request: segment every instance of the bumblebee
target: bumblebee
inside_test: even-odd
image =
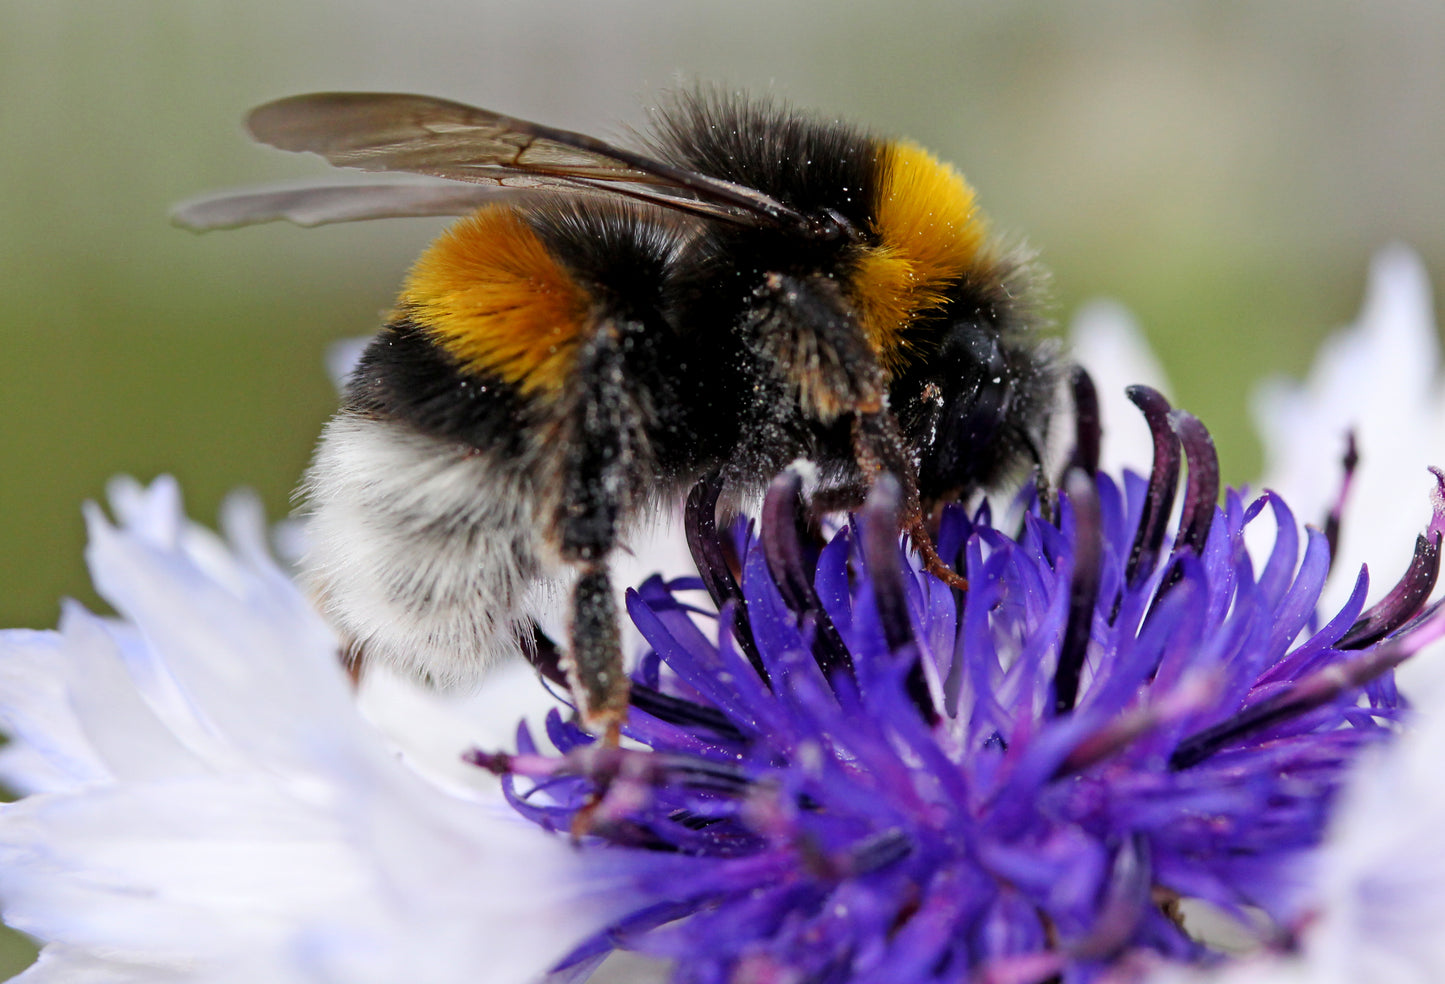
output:
[[[936,553],[927,531],[936,507],[998,483],[1038,458],[1057,376],[1052,350],[1040,334],[1031,264],[994,243],[964,178],[920,147],[746,97],[697,90],[661,108],[639,151],[446,100],[410,95],[344,93],[295,96],[259,107],[247,119],[254,138],[284,150],[315,152],[337,166],[424,176],[427,180],[234,192],[182,205],[176,219],[197,229],[280,219],[309,224],[402,215],[463,215],[412,267],[391,318],[369,345],[349,382],[343,407],[325,429],[303,487],[312,519],[303,576],[357,661],[382,660],[443,684],[470,681],[496,656],[530,649],[534,613],[570,592],[570,685],[585,722],[614,738],[628,701],[608,559],[632,524],[706,475],[716,476],[738,502],[760,492],[772,475],[800,457],[817,466],[819,504],[857,505],[880,472],[895,474],[904,490],[903,522],[929,568],[962,587],[961,578]]]

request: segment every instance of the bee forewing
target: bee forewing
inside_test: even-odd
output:
[[[323,93],[288,98],[259,107],[248,116],[247,125],[254,138],[284,150],[317,153],[335,165],[370,170],[401,170],[468,179],[468,175],[501,169],[642,183],[660,180],[612,155],[615,148],[593,138],[559,131],[447,100],[403,94]]]
[[[180,203],[170,212],[173,223],[198,231],[236,227],[281,220],[308,227],[332,223],[396,217],[457,216],[468,214],[486,203],[509,200],[524,194],[508,187],[440,182],[339,185],[333,183],[251,188],[211,194]]]
[[[468,182],[534,183],[611,192],[679,210],[748,225],[769,224],[800,218],[792,209],[754,189],[688,171],[579,133],[557,129],[447,100],[415,95],[374,93],[318,93],[287,98],[258,107],[247,118],[248,129],[257,140],[284,150],[316,153],[335,165],[371,171],[401,171]]]

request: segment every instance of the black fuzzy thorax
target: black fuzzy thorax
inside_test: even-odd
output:
[[[805,214],[833,210],[861,230],[869,225],[884,143],[859,128],[836,120],[824,120],[775,102],[711,90],[700,90],[682,94],[658,111],[649,149],[667,163],[758,190]]]
[[[680,94],[658,110],[647,149],[667,163],[759,191],[806,216],[837,215],[859,236],[869,235],[885,144],[860,128],[835,120],[824,120],[771,100],[705,89]],[[813,237],[787,226],[754,228],[715,222],[695,244],[687,272],[707,285],[720,285],[761,272],[828,270],[843,274],[849,252],[847,239],[823,236]]]
[[[841,218],[853,236],[812,235],[789,224],[752,226],[713,222],[691,244],[679,270],[676,321],[703,338],[724,340],[728,350],[723,361],[734,389],[727,402],[741,426],[726,465],[731,484],[753,490],[796,457],[808,457],[849,483],[857,478],[846,422],[823,426],[800,411],[790,375],[797,369],[765,351],[769,333],[796,331],[796,311],[788,311],[768,284],[779,276],[798,282],[833,280],[840,291],[849,280],[856,243],[872,234],[872,212],[884,144],[858,127],[809,115],[775,102],[712,90],[685,92],[657,111],[647,150],[658,158],[676,166],[754,189],[809,217],[825,216]]]

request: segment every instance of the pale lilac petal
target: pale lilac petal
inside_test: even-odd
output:
[[[344,391],[348,380],[361,358],[364,351],[373,340],[373,336],[367,335],[344,339],[334,343],[328,349],[326,355],[326,370],[339,393]]]
[[[1440,831],[1445,830],[1445,789],[1440,765],[1445,743],[1445,692],[1437,685],[1426,692],[1416,689],[1418,711],[1413,727],[1393,747],[1382,749],[1356,772],[1321,863],[1323,875],[1319,888],[1320,921],[1309,931],[1307,956],[1312,966],[1327,969],[1341,981],[1390,981],[1396,984],[1433,984],[1445,978],[1445,853],[1439,850]]]

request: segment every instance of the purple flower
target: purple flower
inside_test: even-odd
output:
[[[1076,378],[1080,441],[1061,493],[1032,493],[1006,532],[985,507],[972,517],[954,506],[941,515],[937,544],[971,584],[963,595],[915,567],[896,539],[898,490],[884,479],[860,513],[825,541],[809,533],[796,474],[780,476],[766,496],[760,526],[719,534],[713,509],[720,489],[704,484],[689,499],[687,531],[701,579],[650,580],[628,596],[628,611],[653,650],[637,672],[625,747],[608,749],[554,712],[546,729],[559,754],[544,753],[523,725],[516,755],[475,753],[472,760],[504,775],[513,806],[535,822],[621,862],[649,904],[625,913],[563,964],[578,967],[616,947],[673,959],[674,981],[756,983],[1125,980],[1158,960],[1205,964],[1217,955],[1182,928],[1181,903],[1200,899],[1256,927],[1263,943],[1285,947],[1306,915],[1302,881],[1348,769],[1364,749],[1389,739],[1402,708],[1390,670],[1445,630],[1429,597],[1438,569],[1445,500],[1441,495],[1408,573],[1368,612],[1363,570],[1346,604],[1321,622],[1315,607],[1331,565],[1327,535],[1299,525],[1281,498],[1220,493],[1213,445],[1201,424],[1144,387],[1130,393],[1150,424],[1156,452],[1151,476],[1097,474],[1098,434],[1087,377]],[[1274,548],[1255,564],[1245,547],[1245,528],[1272,525]],[[716,632],[699,627],[712,617],[685,599],[703,588],[718,606]],[[1170,521],[1182,463],[1188,472],[1177,523]]]

